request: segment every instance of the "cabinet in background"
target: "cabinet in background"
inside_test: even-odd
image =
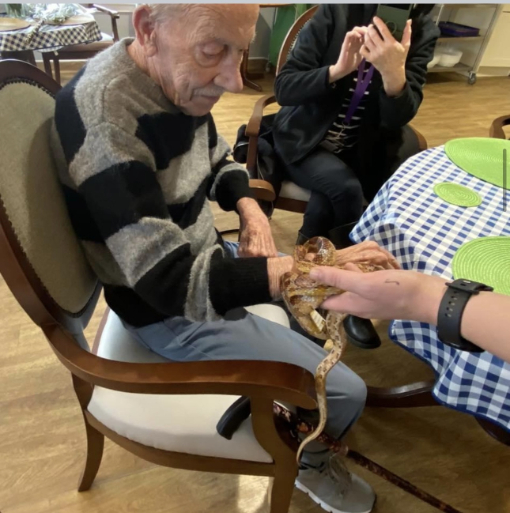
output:
[[[506,68],[510,72],[510,4],[506,4],[499,16],[487,46],[485,50],[481,64],[482,67],[499,67]]]

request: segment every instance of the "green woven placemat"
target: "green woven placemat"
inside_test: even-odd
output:
[[[459,184],[448,182],[439,183],[434,186],[434,190],[435,194],[448,203],[458,206],[465,207],[474,207],[479,205],[482,203],[482,199],[478,193],[466,187]]]
[[[499,187],[503,187],[503,149],[507,148],[507,168],[510,164],[510,142],[502,139],[488,138],[463,138],[450,141],[445,145],[445,151],[450,160],[460,168],[474,176]],[[510,189],[510,178],[507,178],[506,189]],[[506,171],[510,174],[510,168]]]
[[[456,253],[452,262],[452,271],[455,279],[461,278],[484,283],[493,287],[495,291],[504,294],[510,295],[510,237],[486,237],[473,240],[461,246]]]

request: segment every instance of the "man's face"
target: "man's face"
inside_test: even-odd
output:
[[[188,5],[184,12],[172,19],[156,25],[156,40],[157,50],[150,60],[150,74],[162,88],[166,96],[187,115],[200,116],[207,114],[225,91],[239,93],[243,87],[240,69],[243,53],[248,47],[254,36],[258,12],[258,5]]]

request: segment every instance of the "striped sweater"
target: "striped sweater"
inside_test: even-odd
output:
[[[209,199],[217,202],[226,211],[234,210],[239,199],[250,195],[246,170],[231,160],[226,142],[217,134],[212,116],[194,117],[185,115],[165,97],[160,87],[138,68],[127,53],[127,45],[132,41],[126,38],[95,57],[57,95],[52,147],[71,221],[90,264],[103,284],[107,303],[127,323],[139,327],[175,316],[182,316],[195,321],[214,320],[235,307],[270,301],[266,258],[230,258],[225,254],[221,238],[215,229]]]

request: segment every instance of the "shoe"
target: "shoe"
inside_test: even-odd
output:
[[[304,467],[300,470],[295,483],[297,488],[307,494],[328,513],[371,513],[376,497],[374,492],[370,485],[360,477],[348,471],[338,455],[332,455],[327,462],[323,462],[319,468],[308,468]]]
[[[296,245],[302,245],[308,241],[311,238],[306,236],[300,232],[298,232],[298,236],[296,241]]]
[[[338,226],[332,229],[328,233],[328,237],[330,241],[334,244],[337,249],[342,249],[354,245],[349,236],[349,235],[356,225],[358,221],[350,223],[344,225]]]
[[[365,319],[355,316],[349,315],[343,320],[343,325],[347,335],[349,342],[358,347],[364,349],[373,349],[378,348],[381,344],[381,340],[370,319]]]

